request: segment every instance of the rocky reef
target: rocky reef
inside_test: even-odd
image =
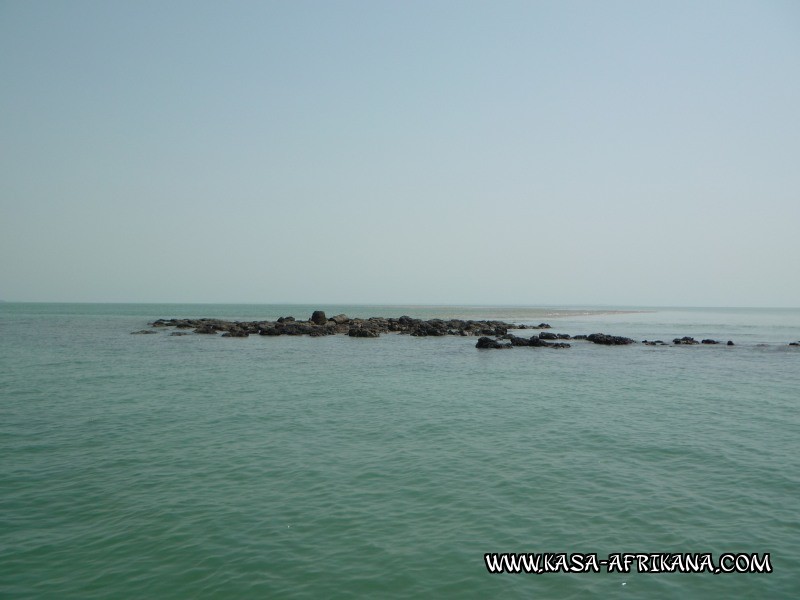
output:
[[[536,347],[563,349],[572,347],[566,340],[586,342],[606,346],[624,346],[637,343],[631,338],[601,333],[571,335],[549,331],[552,327],[546,323],[536,325],[516,324],[495,320],[433,319],[426,320],[407,316],[389,317],[352,318],[342,313],[329,318],[323,310],[315,310],[307,320],[299,320],[292,316],[281,317],[276,320],[237,321],[209,318],[184,318],[158,319],[150,324],[152,328],[130,332],[134,334],[154,334],[161,328],[173,329],[170,336],[201,335],[219,335],[226,338],[245,338],[251,335],[274,336],[304,336],[317,337],[333,335],[345,335],[355,338],[377,338],[386,333],[402,334],[419,337],[462,336],[479,338],[475,346],[480,349],[508,349],[518,347]],[[735,346],[734,342],[706,338],[699,341],[689,336],[673,338],[672,344],[676,346]],[[528,338],[510,334],[510,330],[544,330]],[[642,340],[641,344],[647,346],[669,347],[668,343],[661,340]],[[789,342],[789,346],[800,347],[800,341]],[[762,347],[768,344],[755,344]]]
[[[453,335],[464,336],[505,336],[509,329],[547,329],[551,326],[543,322],[537,326],[519,325],[493,320],[430,319],[425,320],[402,316],[398,318],[371,317],[366,319],[352,318],[342,314],[328,318],[324,311],[314,311],[309,320],[300,321],[291,316],[282,317],[274,321],[229,321],[218,319],[159,319],[150,324],[155,328],[169,327],[181,330],[191,330],[195,333],[214,335],[222,332],[222,337],[247,337],[251,335],[277,336],[286,335],[292,336],[305,335],[315,337],[339,334],[362,338],[375,338],[390,332],[420,337]],[[153,330],[142,330],[147,334]]]

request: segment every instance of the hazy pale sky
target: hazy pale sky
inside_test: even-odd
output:
[[[794,1],[524,2],[413,1],[307,2],[0,1],[0,298],[11,301],[249,302],[800,306],[800,3]]]

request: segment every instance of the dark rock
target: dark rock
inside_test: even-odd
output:
[[[131,332],[131,334],[153,334],[157,333],[156,331],[152,330],[141,330],[137,331]]]
[[[652,341],[644,340],[641,342],[645,345],[652,346],[662,345],[666,345],[664,341],[658,340]]]
[[[249,337],[249,333],[247,331],[240,329],[232,329],[222,334],[222,337],[233,337],[240,338]]]
[[[584,334],[578,334],[580,335],[576,335],[571,339],[578,340],[586,340],[588,336]]]
[[[548,340],[553,340],[558,339],[558,337],[555,333],[547,332],[541,332],[538,337],[541,339]]]
[[[621,336],[616,336],[600,333],[596,333],[586,336],[586,339],[592,343],[606,345],[624,345],[633,344],[635,340]]]
[[[354,327],[349,329],[348,334],[350,337],[369,338],[376,338],[380,336],[379,331],[372,329],[360,327]]]
[[[730,341],[727,341],[727,346],[733,346],[735,345],[732,341],[728,340]]]
[[[559,342],[550,344],[548,346],[554,349],[561,349],[570,348],[571,346],[570,344],[562,342]]]
[[[509,343],[503,344],[489,337],[484,337],[479,338],[478,342],[476,344],[476,348],[483,349],[500,349],[511,348],[513,344]]]
[[[702,344],[711,345],[719,344],[721,342],[711,339],[703,339],[701,342]]]
[[[685,336],[682,338],[677,338],[673,339],[673,343],[677,345],[695,345],[699,343],[692,337]]]
[[[170,332],[170,336],[185,336],[189,335],[188,333],[184,332],[172,332],[171,334]]]
[[[506,337],[510,342],[512,346],[529,346],[531,342],[527,339],[523,338],[513,335],[507,335]]]
[[[800,346],[800,341],[796,342],[791,342],[790,341],[789,346]]]
[[[310,321],[318,325],[325,325],[327,321],[327,318],[324,311],[317,310],[319,311],[314,311],[311,317]]]
[[[413,330],[409,333],[413,336],[443,336],[447,334],[447,324],[438,319],[427,321],[423,321],[417,324],[415,324]]]
[[[207,325],[202,325],[196,328],[194,332],[198,334],[217,334],[217,329],[211,324],[205,324]]]
[[[259,335],[266,336],[279,336],[283,334],[282,330],[277,327],[269,327],[267,328],[263,328],[259,330]]]

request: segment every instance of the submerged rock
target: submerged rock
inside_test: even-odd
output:
[[[145,334],[154,334],[158,332],[151,330],[140,330],[138,331],[131,332],[132,335]]]
[[[732,346],[736,345],[730,340],[728,341],[727,342],[727,346]]]
[[[720,343],[719,341],[711,339],[703,339],[701,342],[701,344],[711,345],[715,345]]]

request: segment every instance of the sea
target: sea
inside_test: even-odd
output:
[[[0,598],[678,598],[800,598],[800,346],[800,309],[595,307],[92,304],[0,303]],[[414,337],[392,333],[373,340],[343,336],[226,338],[212,335],[130,335],[160,318],[208,317],[241,320],[308,319],[319,308],[329,316],[497,319],[528,325],[549,322],[552,332],[574,335],[598,332],[668,342],[666,346],[603,346],[576,340],[569,349],[518,347],[507,350],[476,350],[474,337]],[[709,555],[742,569],[769,556],[769,573],[640,572],[635,561],[626,569],[604,567],[586,572],[490,573],[486,556],[505,553],[546,556]],[[673,345],[673,337],[734,341],[734,345]]]

